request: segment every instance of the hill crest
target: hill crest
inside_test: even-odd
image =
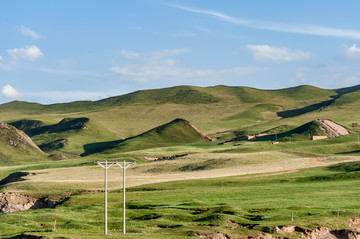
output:
[[[155,147],[164,147],[191,143],[203,141],[211,141],[213,140],[198,129],[198,128],[188,121],[184,119],[178,118],[170,122],[162,125],[161,125],[143,133],[133,137],[127,138],[123,140],[119,140],[85,145],[84,147],[85,151],[84,155],[96,153],[101,152],[109,153],[130,151],[135,150],[140,150]]]

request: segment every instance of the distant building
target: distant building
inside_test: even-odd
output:
[[[326,136],[313,136],[312,135],[311,140],[317,140],[329,138]]]
[[[246,141],[247,140],[251,140],[256,139],[256,136],[254,135],[249,135],[245,136]]]
[[[256,135],[256,138],[258,138],[262,137],[267,136],[267,133],[258,133],[260,134]]]

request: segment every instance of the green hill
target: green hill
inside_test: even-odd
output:
[[[200,131],[193,125],[189,121],[179,118],[163,125],[157,127],[139,135],[123,140],[119,140],[115,141],[98,143],[94,144],[89,144],[84,146],[85,154],[90,154],[105,151],[106,153],[121,152],[151,148],[171,146],[185,144],[202,141],[211,141],[212,139],[208,137]]]
[[[25,131],[23,132],[27,133],[33,129],[45,126],[46,124],[42,121],[38,120],[22,119],[24,120],[12,121],[14,122],[9,122],[9,124],[15,127],[20,130]]]
[[[336,107],[342,108],[343,107],[348,107],[355,106],[355,105],[359,106],[360,100],[360,91],[355,91],[357,92],[353,92],[342,95],[334,101],[333,106]]]
[[[2,122],[0,122],[0,149],[1,147],[0,156],[0,165],[19,164],[29,161],[36,161],[43,160],[47,157],[30,138],[28,135],[12,126]]]
[[[42,121],[34,120],[23,120],[12,122],[13,125],[17,125],[25,131],[42,150],[50,153],[55,150],[79,155],[83,153],[83,145],[85,144],[108,140],[113,140],[117,138],[115,134],[112,133],[96,122],[85,117],[81,117],[79,118],[65,118],[56,124],[46,125]]]
[[[108,105],[112,105],[139,104],[163,104],[167,103],[180,104],[207,104],[219,102],[220,98],[206,92],[203,88],[199,87],[189,86],[179,86],[175,87],[161,89],[137,91],[132,93],[120,96],[113,97],[98,101],[97,104],[103,106]]]
[[[83,101],[46,105],[17,101],[0,105],[0,121],[9,121],[15,119],[34,119],[34,115],[39,118],[45,118],[53,121],[69,117],[79,118],[85,116],[102,125],[109,131],[113,132],[121,138],[129,138],[177,118],[185,118],[197,125],[202,130],[214,137],[225,132],[251,127],[258,131],[257,125],[262,125],[259,130],[262,131],[266,129],[265,123],[269,123],[272,128],[282,124],[300,124],[316,118],[332,118],[345,124],[355,122],[353,119],[343,119],[340,115],[347,115],[352,110],[351,117],[355,118],[360,115],[356,113],[356,101],[360,96],[358,92],[359,86],[350,87],[341,89],[329,90],[306,85],[276,90],[264,90],[247,87],[238,87],[219,85],[210,87],[181,86],[159,89],[138,91],[97,101]],[[31,130],[33,122],[21,122],[19,127],[26,131]],[[276,120],[289,119],[289,121],[276,123]],[[61,139],[54,137],[53,141]]]
[[[287,97],[294,100],[302,100],[317,99],[325,97],[330,97],[336,95],[336,91],[332,90],[323,89],[308,85],[300,85],[300,86],[282,89],[278,90],[273,90],[278,94]]]
[[[312,136],[326,136],[325,132],[324,131],[320,129],[320,125],[319,121],[315,120],[313,121],[312,121],[302,125],[301,126],[291,130],[284,133],[279,134],[279,138],[287,137],[291,136],[292,140],[303,140],[308,139]]]
[[[167,88],[150,90],[142,90],[131,93],[118,96],[112,97],[97,101],[79,101],[68,103],[64,103],[44,105],[19,101],[15,101],[0,105],[0,110],[22,110],[36,112],[56,112],[60,111],[67,112],[81,112],[85,110],[95,110],[101,108],[108,107],[121,106],[135,104],[155,105],[164,104],[183,104],[187,105],[200,104],[211,104],[220,102],[224,96],[228,95],[237,97],[240,102],[247,103],[265,103],[275,102],[280,99],[281,100],[291,99],[294,100],[309,100],[318,99],[331,96],[336,95],[336,91],[322,89],[306,85],[278,90],[263,90],[247,87],[233,87],[219,85],[221,86],[207,87],[183,86],[179,86]]]
[[[276,135],[276,138],[282,140],[290,140],[290,136],[292,140],[306,140],[313,136],[320,136],[335,137],[349,134],[350,133],[348,129],[330,120],[322,120],[318,119],[307,123],[295,128],[291,126],[286,125],[282,125],[269,130],[264,132],[270,135],[260,139],[265,140],[274,139],[274,135]],[[291,130],[285,130],[289,128]]]

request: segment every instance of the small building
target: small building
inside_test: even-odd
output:
[[[256,139],[256,136],[254,135],[249,135],[245,136],[245,139],[248,140],[252,140]]]
[[[267,136],[267,133],[260,133],[254,137],[258,138],[262,137]]]
[[[326,136],[313,136],[312,135],[311,140],[317,140],[329,138]]]

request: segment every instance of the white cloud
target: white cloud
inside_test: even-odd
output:
[[[20,59],[34,60],[43,56],[44,55],[41,51],[37,46],[33,45],[25,48],[21,48],[9,49],[7,51],[10,56],[15,60]]]
[[[341,60],[350,61],[360,61],[360,48],[355,44],[351,45],[353,46],[349,46],[345,44],[341,46],[339,51],[338,54],[337,58]]]
[[[0,55],[0,61],[4,60],[3,59],[2,55],[1,57]]]
[[[170,6],[190,12],[213,16],[223,21],[238,25],[257,29],[293,33],[309,35],[326,36],[346,38],[356,39],[360,39],[360,30],[345,29],[333,28],[319,26],[307,25],[292,25],[280,23],[263,22],[247,20],[242,19],[230,16],[223,13],[211,10],[205,10],[190,8],[178,5],[170,5]]]
[[[5,85],[2,89],[2,94],[7,97],[12,98],[19,96],[19,94],[16,89],[12,87],[12,86],[8,84],[9,85]]]
[[[179,61],[170,57],[174,57],[178,55],[191,52],[189,49],[172,49],[152,53],[147,55],[140,54],[142,59],[134,59],[134,61],[125,65],[112,66],[109,70],[117,75],[117,76],[141,82],[156,80],[171,81],[179,83],[194,83],[193,80],[209,80],[229,76],[239,76],[262,70],[255,67],[236,67],[225,69],[196,69],[179,66]]]
[[[305,60],[310,58],[311,54],[310,52],[306,52],[298,50],[291,50],[287,48],[283,48],[273,47],[266,45],[247,45],[246,47],[250,52],[255,60],[264,61],[287,62],[292,61]]]
[[[42,38],[40,37],[42,36],[32,30],[22,25],[20,27],[20,31],[22,35],[30,37],[35,40],[38,39]]]
[[[131,51],[121,50],[120,53],[121,55],[129,59],[133,59],[139,57],[140,55],[140,53],[135,52]]]

